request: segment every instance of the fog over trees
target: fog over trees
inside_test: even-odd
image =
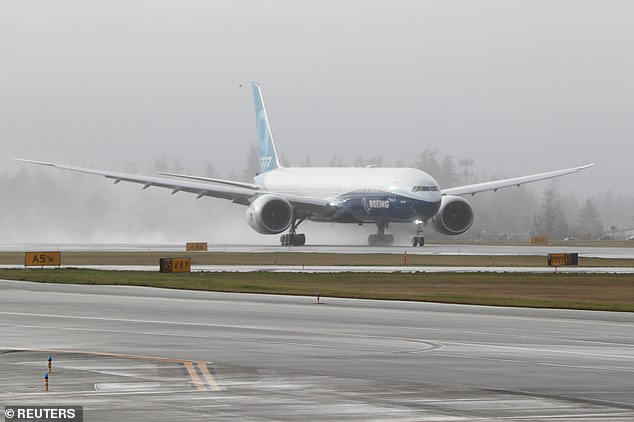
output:
[[[195,196],[181,193],[171,195],[168,190],[153,188],[142,190],[138,184],[122,183],[114,185],[109,179],[30,165],[24,165],[11,175],[5,171],[0,177],[0,193],[3,199],[0,209],[0,244],[38,242],[112,242],[133,243],[154,242],[175,243],[196,239],[222,243],[277,243],[277,239],[256,234],[244,222],[244,207],[219,199],[205,198],[197,200]],[[477,194],[467,198],[476,212],[475,225],[458,239],[493,239],[526,240],[531,236],[542,235],[555,239],[573,238],[584,239],[628,237],[634,225],[634,196],[613,193],[608,190],[592,197],[562,191],[555,180]],[[478,167],[478,162],[441,153],[438,149],[426,149],[410,159],[388,164],[378,157],[359,156],[348,162],[334,154],[328,163],[315,163],[307,154],[300,164],[308,166],[409,166],[422,169],[432,175],[443,188],[515,176],[503,174],[489,174]],[[163,154],[148,163],[128,163],[115,170],[147,174],[158,171],[251,181],[259,168],[257,148],[253,143],[246,153],[242,167],[233,169],[230,174],[219,174],[212,158],[201,169],[188,169],[186,163]],[[364,243],[368,233],[375,232],[375,227],[369,223],[360,228],[356,225],[306,223],[304,227],[311,237],[327,243],[349,242]],[[405,244],[415,227],[407,224],[391,224],[390,230]],[[429,240],[448,238],[436,233],[429,226],[424,234]]]

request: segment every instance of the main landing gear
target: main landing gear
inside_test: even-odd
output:
[[[416,225],[416,235],[413,237],[412,242],[412,246],[416,247],[419,246],[421,247],[424,246],[425,242],[423,235],[423,222],[417,220]]]
[[[296,232],[297,227],[305,220],[303,218],[298,222],[294,219],[290,227],[290,230],[288,234],[284,234],[280,237],[281,245],[284,246],[301,246],[305,245],[306,240],[306,236],[302,233],[298,234]]]
[[[373,234],[369,235],[368,240],[368,244],[371,246],[384,246],[393,244],[394,240],[394,236],[391,234],[385,234],[385,229],[389,227],[387,222],[381,222],[377,224],[377,234]]]

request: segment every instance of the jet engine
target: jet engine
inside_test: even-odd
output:
[[[432,219],[431,223],[433,228],[440,233],[447,235],[458,235],[463,233],[470,228],[474,220],[474,213],[472,208],[466,200],[461,197],[455,196],[442,196],[440,208],[436,214]]]
[[[275,234],[283,232],[290,226],[293,220],[294,213],[291,205],[288,200],[282,197],[270,194],[266,194],[255,199],[248,208],[246,212],[246,219],[249,225],[257,232],[263,234]]]

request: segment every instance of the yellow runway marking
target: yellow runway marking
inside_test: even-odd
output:
[[[183,363],[195,385],[197,390],[200,391],[206,391],[207,389],[201,380],[196,371],[191,361],[187,361]]]
[[[222,391],[221,387],[217,384],[214,378],[207,368],[206,362],[200,361],[196,363],[192,361],[182,359],[128,354],[101,352],[77,351],[78,350],[59,349],[17,348],[14,350],[31,351],[45,351],[49,353],[68,353],[92,356],[110,357],[126,359],[130,359],[150,361],[156,361],[178,363],[183,365],[187,370],[195,386],[198,391]],[[194,365],[198,365],[207,385],[207,387],[198,374]]]
[[[220,391],[221,389],[218,385],[208,369],[206,362],[202,361],[201,361],[197,363],[198,367],[200,368],[204,378],[205,378],[207,385],[210,389],[212,391]]]

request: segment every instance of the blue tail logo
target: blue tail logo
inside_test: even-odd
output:
[[[252,83],[256,117],[257,130],[260,162],[260,172],[262,173],[281,167],[277,154],[270,127],[263,101],[261,91],[259,85],[255,82]]]

